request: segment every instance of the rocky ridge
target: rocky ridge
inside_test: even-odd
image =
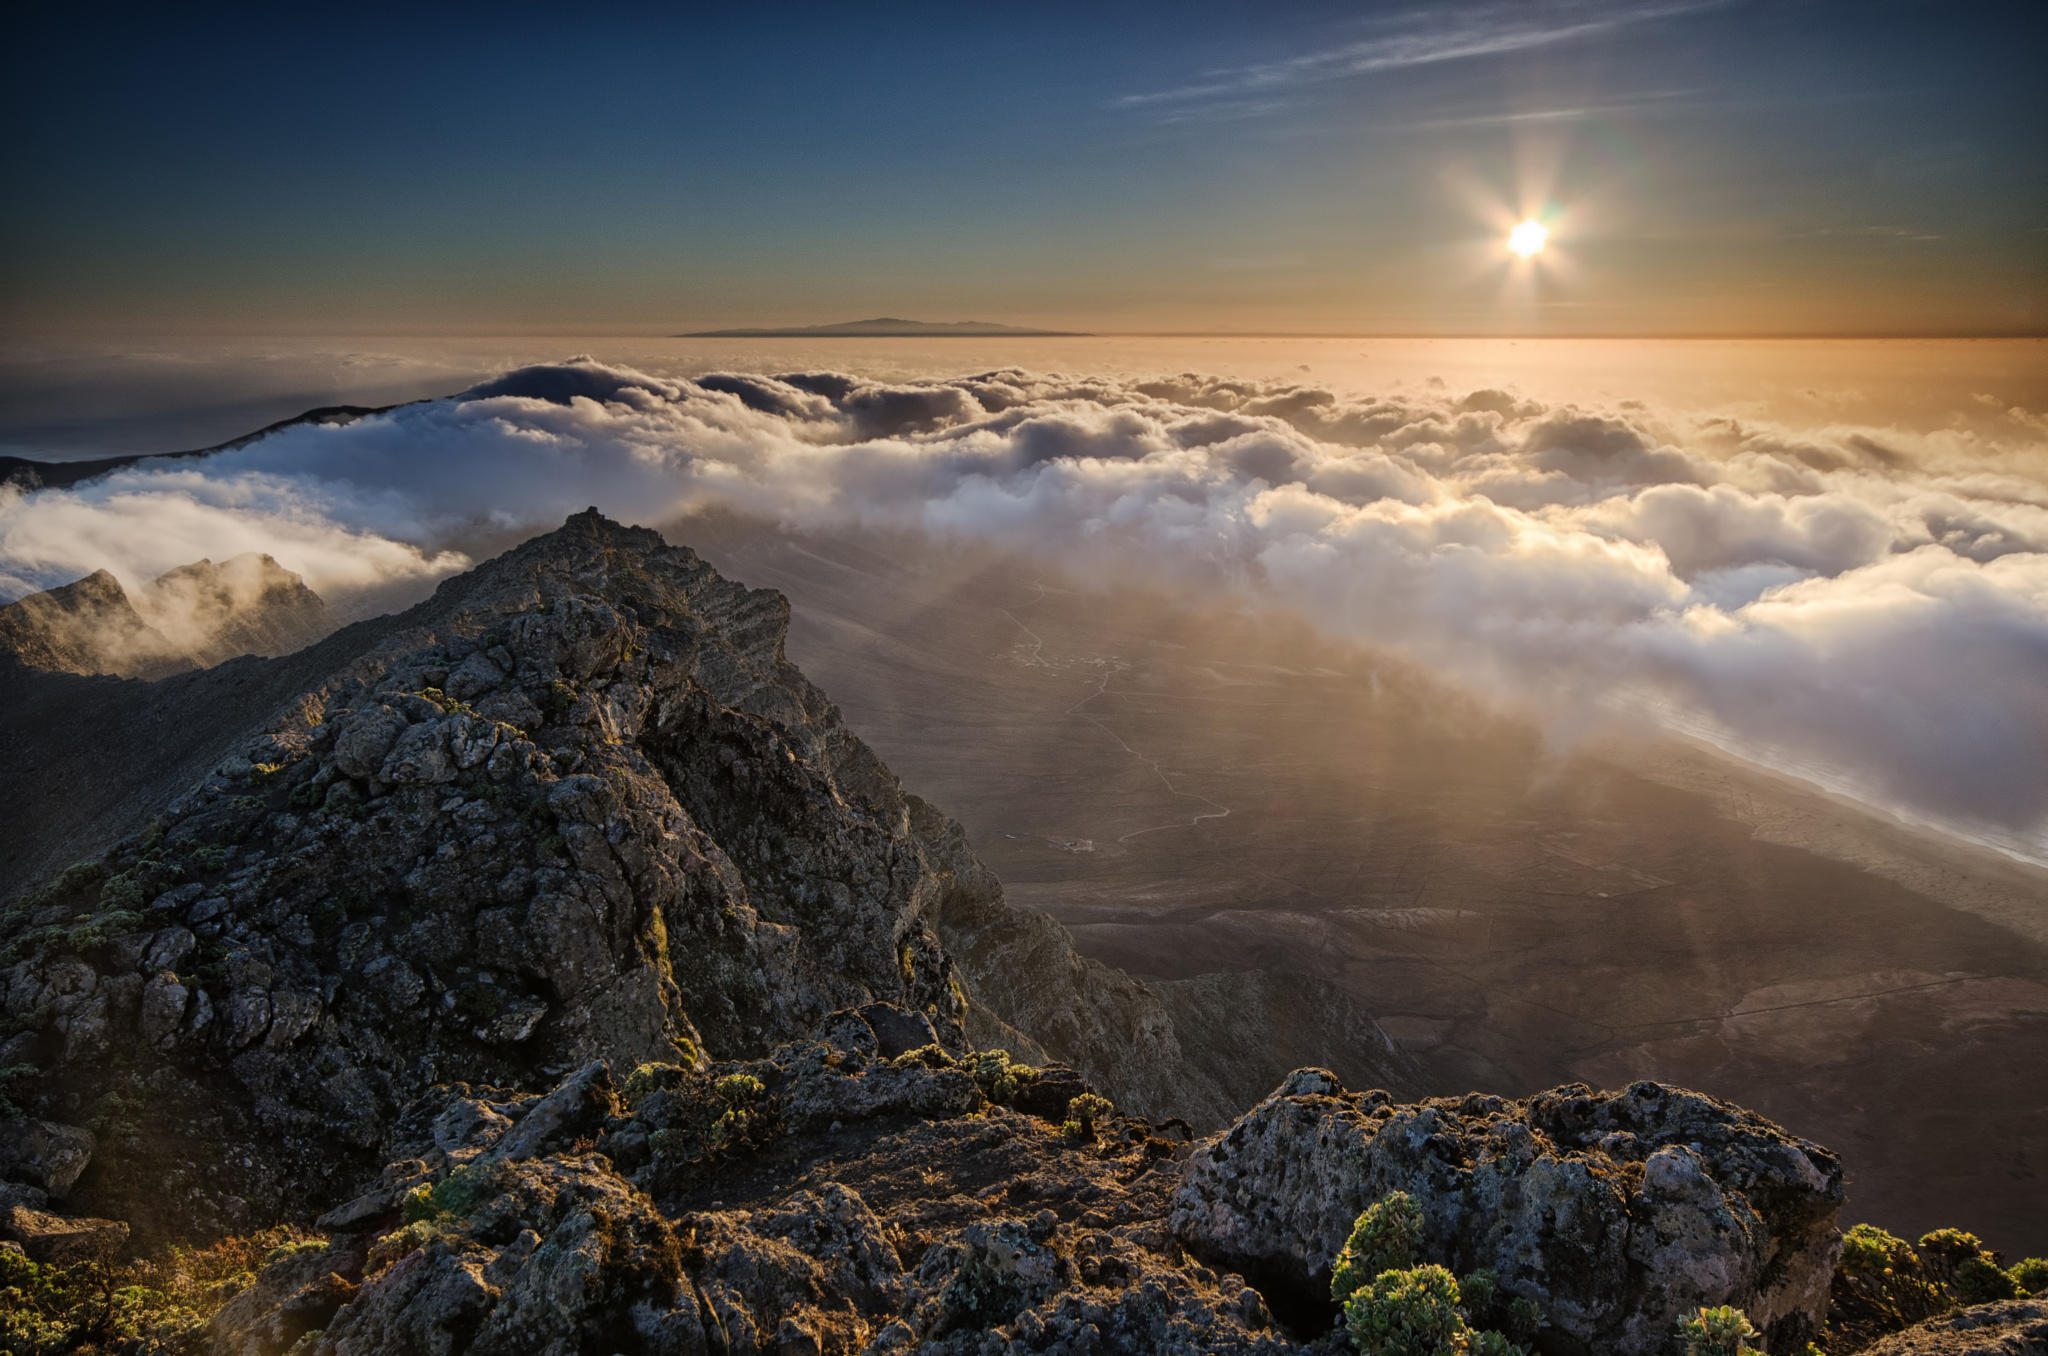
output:
[[[955,824],[904,791],[781,652],[787,603],[722,579],[688,551],[588,514],[444,586],[279,713],[150,828],[14,906],[0,953],[1,1065],[39,1070],[29,1100],[45,1120],[98,1132],[97,1166],[79,1189],[84,1206],[131,1220],[143,1235],[239,1228],[272,1208],[316,1210],[377,1157],[397,1113],[426,1087],[449,1075],[526,1088],[597,1058],[619,1065],[754,1056],[811,1030],[831,1011],[884,999],[924,1015],[946,1049],[1001,1043],[1032,1062],[1071,1061],[1139,1109],[1221,1122],[1232,1104],[1188,1056],[1156,991],[1078,956],[1056,923],[1010,910]],[[1399,1084],[1407,1069],[1382,1038],[1353,1060]]]

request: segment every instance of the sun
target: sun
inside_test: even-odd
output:
[[[1547,227],[1532,219],[1526,219],[1513,227],[1508,239],[1509,250],[1524,258],[1530,258],[1544,248],[1548,234]]]

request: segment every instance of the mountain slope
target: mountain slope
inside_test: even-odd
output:
[[[1234,1109],[1229,1092],[1186,1051],[1225,1044],[1180,1033],[1157,991],[1079,956],[1056,923],[1011,911],[953,823],[902,789],[781,652],[787,604],[723,580],[689,552],[591,514],[444,585],[411,613],[346,631],[287,661],[243,662],[134,691],[136,684],[59,685],[42,711],[108,694],[111,705],[206,712],[211,724],[172,763],[213,768],[199,787],[166,803],[156,824],[17,908],[7,923],[0,1007],[20,1030],[0,1046],[0,1063],[38,1067],[42,1115],[76,1124],[128,1107],[129,1134],[112,1138],[82,1188],[92,1205],[160,1230],[167,1179],[184,1226],[236,1227],[271,1203],[310,1209],[375,1159],[399,1110],[443,1072],[523,1088],[579,1063],[748,1057],[810,1030],[833,1010],[888,999],[920,1014],[943,1045],[999,1035],[1031,1059],[1068,1059],[1138,1109],[1216,1124]],[[1380,1036],[1343,1055],[1371,1081],[1403,1086],[1409,1069]],[[179,1073],[124,1063],[131,1050]]]

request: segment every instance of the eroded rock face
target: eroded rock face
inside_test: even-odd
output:
[[[1327,1291],[1331,1267],[1359,1213],[1389,1192],[1408,1191],[1422,1209],[1425,1256],[1461,1274],[1483,1267],[1497,1270],[1504,1294],[1533,1300],[1551,1323],[1551,1339],[1589,1352],[1652,1353],[1667,1349],[1678,1316],[1704,1304],[1742,1307],[1778,1350],[1818,1334],[1839,1245],[1834,1216],[1844,1197],[1842,1167],[1832,1155],[1755,1115],[1696,1094],[1649,1082],[1604,1095],[1575,1084],[1519,1101],[1479,1095],[1400,1106],[1382,1092],[1349,1093],[1324,1070],[1302,1070],[1191,1158],[1172,1201],[1174,1236],[1211,1263],[1236,1267],[1307,1310]]]

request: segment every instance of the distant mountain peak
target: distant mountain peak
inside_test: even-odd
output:
[[[333,629],[325,604],[299,577],[266,554],[246,553],[220,562],[204,559],[169,570],[131,595],[105,568],[68,584],[0,606],[0,652],[33,669],[84,674],[107,673],[151,679],[195,667],[208,667],[244,653],[290,654]]]
[[[1042,329],[979,321],[931,322],[894,317],[878,317],[866,319],[817,325],[727,329],[691,332],[671,337],[733,338],[924,337],[1067,337],[1079,335],[1083,332]]]

